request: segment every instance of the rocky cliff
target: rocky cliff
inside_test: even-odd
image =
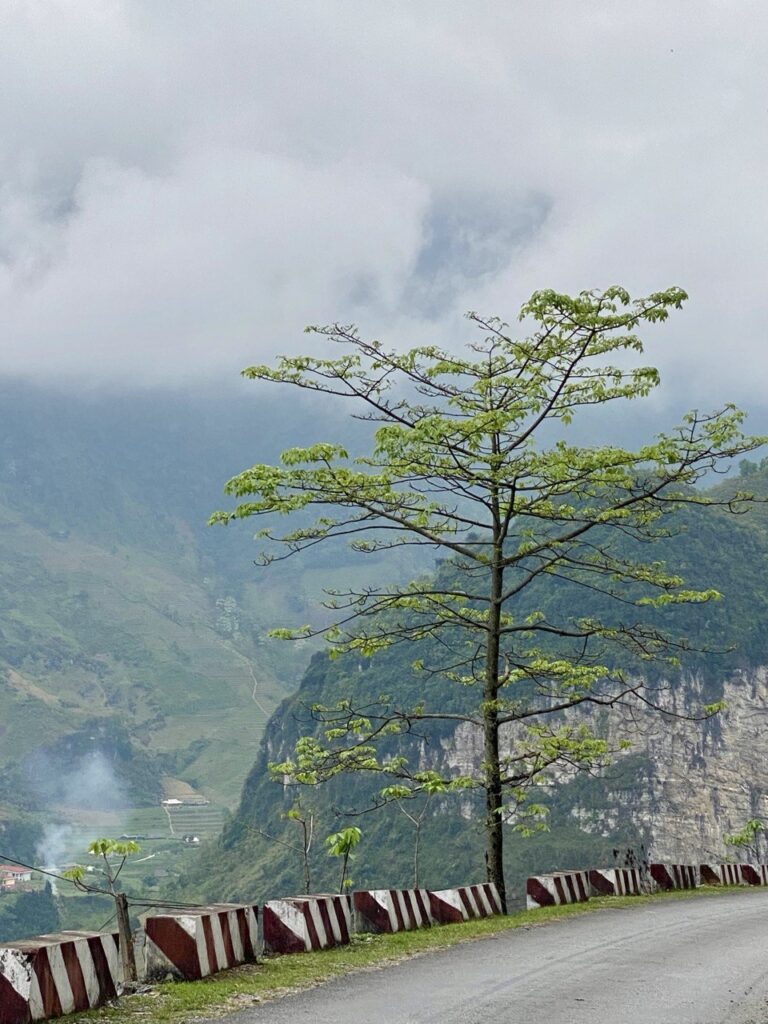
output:
[[[624,736],[632,741],[632,757],[640,757],[647,764],[648,774],[630,795],[614,795],[615,810],[595,816],[587,809],[577,806],[570,812],[583,828],[609,833],[616,828],[620,815],[629,816],[648,837],[654,859],[693,863],[702,856],[718,859],[732,851],[723,844],[723,835],[739,830],[750,818],[768,819],[768,669],[764,666],[733,670],[722,682],[722,694],[726,708],[706,722],[691,722],[682,717],[660,720],[658,716],[621,716],[611,721],[609,732],[615,737]],[[663,704],[676,715],[692,714],[705,703],[709,687],[699,675],[689,675],[669,691]]]
[[[594,713],[590,723],[616,747],[625,738],[632,745],[598,776],[558,774],[534,796],[549,807],[549,830],[526,839],[510,833],[506,865],[514,889],[528,871],[585,866],[598,860],[610,862],[614,846],[644,846],[656,859],[682,861],[724,856],[723,834],[738,830],[750,817],[768,817],[768,737],[762,733],[768,703],[768,599],[764,570],[768,557],[768,533],[760,510],[740,519],[717,514],[687,520],[678,535],[658,547],[659,554],[694,587],[716,586],[724,599],[705,606],[664,610],[664,626],[689,640],[693,649],[680,669],[653,668],[647,677],[665,714],[624,707]],[[405,707],[420,701],[450,711],[462,703],[461,688],[412,671],[412,661],[424,652],[395,648],[363,662],[315,655],[296,695],[278,708],[266,729],[263,745],[244,787],[240,808],[205,870],[210,890],[233,895],[286,891],[300,883],[300,860],[295,851],[296,825],[283,816],[299,798],[305,811],[314,811],[318,839],[311,854],[317,885],[334,885],[335,867],[322,849],[322,836],[354,821],[365,831],[353,877],[357,885],[413,885],[414,826],[396,805],[366,814],[382,784],[378,777],[340,776],[320,787],[297,789],[269,779],[268,764],[289,758],[299,737],[319,729],[308,713],[309,705],[352,698],[358,706],[387,692]],[[482,812],[473,796],[466,792],[432,799],[421,832],[421,882],[435,888],[483,876]],[[479,733],[467,723],[456,728],[444,722],[427,729],[420,739],[410,738],[409,756],[415,764],[466,774],[481,763],[482,751]],[[689,720],[700,715],[704,704],[723,699],[726,708],[707,722]],[[560,587],[539,597],[553,605],[571,602],[574,596]],[[768,470],[749,480],[768,492]],[[603,614],[579,601],[578,614]]]

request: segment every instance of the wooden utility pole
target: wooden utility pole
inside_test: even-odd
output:
[[[123,971],[124,982],[137,983],[137,972],[134,947],[129,915],[128,900],[125,893],[113,891],[116,907],[120,954]]]

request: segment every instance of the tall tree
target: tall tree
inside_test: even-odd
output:
[[[637,327],[662,321],[687,298],[678,287],[633,300],[622,287],[570,295],[537,291],[519,312],[531,333],[519,340],[502,320],[468,314],[480,335],[461,352],[424,345],[401,353],[361,337],[353,326],[308,327],[308,331],[347,349],[337,358],[282,357],[275,366],[251,366],[243,376],[353,400],[357,415],[375,424],[369,453],[353,458],[343,444],[322,442],[284,452],[279,465],[256,465],[230,480],[225,490],[240,502],[233,511],[216,513],[214,521],[266,516],[264,564],[342,537],[358,552],[371,553],[409,545],[430,547],[449,556],[440,573],[401,585],[369,585],[327,597],[336,617],[328,627],[274,630],[286,639],[324,633],[334,655],[356,652],[366,657],[394,644],[430,639],[433,656],[416,667],[469,690],[471,704],[404,707],[387,698],[361,709],[353,694],[337,708],[315,710],[326,726],[325,741],[309,735],[299,743],[295,757],[275,768],[300,782],[315,783],[343,771],[379,771],[417,795],[437,783],[485,792],[486,872],[504,900],[503,823],[541,773],[554,766],[591,767],[602,762],[609,750],[581,715],[575,720],[565,712],[583,705],[612,706],[633,697],[652,705],[641,676],[621,669],[622,663],[660,659],[675,662],[687,643],[659,625],[659,607],[715,600],[717,591],[688,589],[680,575],[646,555],[647,543],[668,534],[673,514],[684,505],[739,507],[748,495],[723,503],[692,488],[702,475],[759,446],[764,439],[742,435],[742,413],[730,405],[708,415],[690,411],[679,427],[634,450],[574,443],[567,430],[578,412],[647,396],[660,382],[656,368],[631,365],[627,353],[643,353]],[[406,755],[379,754],[379,740],[438,720],[466,723],[482,737],[483,757],[479,774],[442,779]],[[586,617],[575,607],[560,613],[538,606],[544,580],[601,597],[617,614]],[[296,517],[295,527],[283,533],[275,526],[280,516]]]

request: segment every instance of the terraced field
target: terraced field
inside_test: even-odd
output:
[[[201,840],[213,838],[220,832],[226,811],[222,806],[211,803],[206,805],[165,808],[160,806],[151,808],[131,809],[111,812],[72,810],[63,809],[65,818],[71,823],[61,826],[61,855],[57,859],[63,864],[87,861],[86,849],[95,838],[103,836],[116,838],[122,835],[142,837],[137,840],[143,851],[151,851],[157,843],[172,845],[186,835],[198,835]]]
[[[64,827],[60,835],[60,860],[57,864],[58,869],[73,862],[98,867],[98,862],[86,853],[88,845],[99,836],[118,837],[122,835],[136,836],[140,852],[128,859],[121,876],[121,881],[126,891],[134,898],[161,901],[166,898],[177,878],[194,864],[206,842],[213,840],[221,830],[225,810],[220,804],[165,808],[160,806],[114,812],[70,811],[71,824]],[[76,892],[70,884],[58,882],[56,888],[61,898],[62,927],[100,927],[111,913],[112,905],[109,898],[89,897]],[[194,835],[200,837],[200,845],[183,842],[183,835]],[[95,885],[102,884],[99,875],[95,873],[88,878]]]

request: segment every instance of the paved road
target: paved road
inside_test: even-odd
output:
[[[606,910],[463,945],[376,971],[356,974],[225,1018],[232,1024],[463,1024],[661,1024],[768,1024],[768,892],[760,890],[708,898],[665,901],[626,910]]]

